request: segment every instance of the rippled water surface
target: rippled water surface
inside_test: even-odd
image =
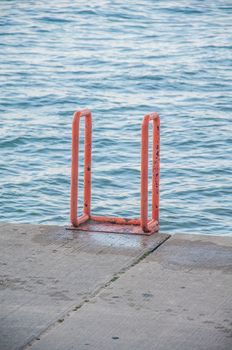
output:
[[[160,112],[161,119],[161,208],[160,212],[161,228],[163,232],[231,234],[232,221],[231,198],[232,194],[231,117],[231,94],[232,4],[230,0],[206,0],[170,1],[138,0],[133,2],[119,0],[71,1],[67,0],[47,1],[8,1],[0,0],[0,74],[1,91],[0,122],[0,173],[1,203],[0,220],[11,222],[51,223],[64,224],[69,223],[71,124],[73,112],[88,106],[93,112],[93,210],[96,214],[135,217],[139,215],[140,141],[140,127],[143,114],[152,111]]]

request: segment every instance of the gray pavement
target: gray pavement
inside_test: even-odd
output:
[[[32,340],[36,338],[49,327],[60,322],[68,315],[70,311],[79,309],[83,302],[91,298],[103,288],[146,254],[155,248],[170,236],[160,235],[148,237],[114,234],[80,232],[67,230],[62,227],[52,226],[18,225],[0,224],[0,350],[22,348]]]
[[[149,237],[112,235],[95,233],[89,234],[72,231],[65,231],[60,227],[26,226],[1,226],[1,266],[6,270],[0,290],[1,304],[0,329],[0,339],[1,349],[47,349],[51,350],[88,349],[109,350],[113,349],[178,350],[184,349],[203,350],[228,350],[232,348],[232,238],[194,235],[176,235],[170,238],[164,235],[154,235]]]

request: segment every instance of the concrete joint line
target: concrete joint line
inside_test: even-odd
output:
[[[55,320],[51,323],[43,330],[37,334],[33,336],[31,340],[30,340],[25,344],[18,350],[26,350],[31,348],[35,343],[40,341],[40,338],[44,336],[57,326],[65,321],[65,319],[71,316],[76,312],[82,308],[82,306],[86,304],[101,293],[104,289],[108,287],[116,281],[123,275],[133,267],[138,264],[142,261],[148,256],[155,251],[168,240],[172,236],[167,236],[154,247],[152,247],[146,252],[141,254],[132,260],[128,265],[124,267],[116,273],[113,276],[110,280],[102,285],[89,295],[90,296],[77,305],[74,305],[66,311],[61,314],[59,318]]]

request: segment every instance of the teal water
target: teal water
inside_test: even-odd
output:
[[[92,207],[95,214],[104,215],[135,217],[139,216],[140,127],[143,114],[156,110],[161,116],[161,205],[160,211],[161,231],[171,233],[231,234],[232,222],[231,198],[232,194],[231,116],[232,108],[231,84],[232,80],[231,60],[232,42],[232,4],[230,0],[207,0],[169,1],[139,0],[134,2],[98,0],[89,2],[64,0],[50,1],[8,1],[0,0],[0,148],[1,152],[0,163],[0,220],[10,222],[25,222],[49,224],[67,224],[69,220],[71,133],[72,112],[85,107],[92,109],[94,122],[93,135],[93,200]]]

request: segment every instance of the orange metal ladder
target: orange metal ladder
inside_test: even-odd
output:
[[[72,226],[70,228],[84,231],[99,232],[105,232],[126,233],[150,235],[159,230],[159,182],[160,160],[160,119],[158,113],[153,113],[145,115],[142,122],[141,143],[141,202],[140,219],[132,219],[95,216],[91,215],[91,164],[92,142],[92,115],[90,110],[85,109],[74,113],[72,129],[72,161],[71,184],[71,204],[70,217]],[[79,131],[80,119],[85,116],[85,135],[84,158],[84,199],[83,214],[78,217],[78,166],[79,144]],[[149,123],[151,120],[153,124],[153,154],[152,158],[153,162],[152,167],[152,216],[150,221],[148,218],[148,167],[149,133]]]

